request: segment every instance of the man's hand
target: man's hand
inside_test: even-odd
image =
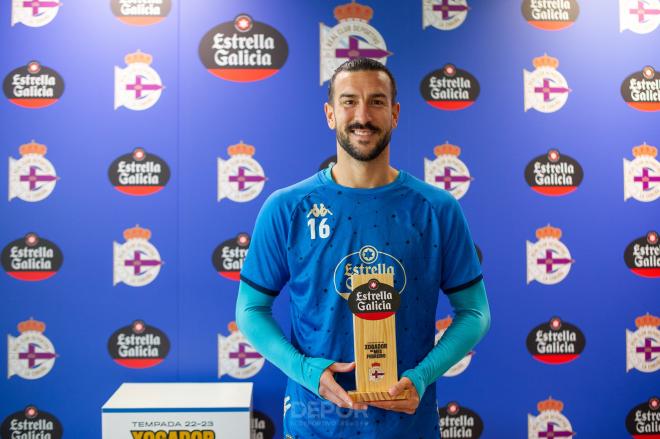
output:
[[[324,398],[334,403],[338,406],[344,408],[350,408],[358,410],[366,410],[368,405],[361,403],[353,402],[346,391],[334,380],[334,372],[349,372],[355,369],[355,362],[347,363],[343,363],[335,362],[326,368],[321,375],[319,387],[319,394]]]
[[[415,387],[409,378],[404,377],[387,391],[392,397],[403,393],[404,391],[408,390],[408,398],[399,400],[387,401],[379,401],[369,402],[368,404],[382,409],[405,413],[410,415],[414,414],[420,402],[418,393]]]

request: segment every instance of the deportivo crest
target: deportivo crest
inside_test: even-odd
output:
[[[48,197],[54,189],[56,183],[59,178],[52,163],[44,157],[47,151],[46,145],[36,143],[34,140],[28,144],[24,144],[19,147],[20,159],[9,158],[9,201],[16,198],[29,202],[35,202],[40,201]]]
[[[252,82],[266,79],[276,74],[284,65],[288,56],[288,45],[286,40],[278,30],[265,23],[255,21],[249,14],[239,14],[234,20],[217,25],[209,30],[202,38],[199,44],[198,52],[201,62],[208,71],[219,78],[236,82]]]
[[[651,373],[660,370],[660,331],[658,328],[660,325],[660,318],[647,313],[646,315],[638,317],[634,322],[638,329],[635,331],[626,330],[626,372],[635,369],[641,372]]]
[[[434,152],[436,159],[432,160],[424,158],[424,167],[425,181],[430,184],[445,190],[452,194],[457,200],[462,198],[466,194],[473,179],[467,167],[458,157],[461,152],[461,148],[446,142],[435,147]]]
[[[538,29],[555,31],[564,29],[572,25],[576,20],[579,14],[579,5],[577,0],[523,0],[522,5],[522,12],[523,16],[527,22]]]
[[[535,244],[529,241],[526,242],[527,265],[527,285],[535,280],[543,284],[550,285],[559,283],[567,276],[574,262],[567,247],[559,240],[562,235],[561,229],[549,226],[537,229],[536,234],[538,240]]]
[[[138,111],[149,109],[158,102],[164,87],[158,73],[150,66],[154,57],[150,55],[137,50],[136,52],[126,55],[124,59],[128,67],[122,68],[115,66],[115,84],[114,107],[115,110],[122,106],[128,109]]]
[[[331,78],[337,68],[346,61],[363,57],[374,59],[384,64],[392,53],[387,50],[385,42],[380,33],[368,23],[373,16],[373,9],[368,6],[353,2],[338,6],[334,10],[334,16],[339,22],[332,28],[320,22],[320,85]]]
[[[130,325],[121,328],[115,331],[109,338],[107,347],[110,355],[116,363],[122,366],[133,369],[141,369],[153,367],[164,361],[168,354],[170,349],[170,343],[166,334],[159,329],[147,324],[142,320],[136,320]]]
[[[460,374],[468,367],[475,352],[471,351],[460,360],[446,371],[443,375],[445,377],[451,377],[456,376]],[[451,324],[453,320],[450,315],[445,318],[437,321],[436,322],[436,326],[437,332],[435,336],[435,344],[437,344],[440,340],[448,328]]]
[[[132,153],[124,154],[113,161],[108,170],[108,176],[112,184],[118,191],[128,195],[139,196],[151,195],[162,190],[168,182],[170,177],[170,171],[169,167],[165,161],[153,153],[148,153],[142,148],[135,148]]]
[[[111,0],[110,3],[113,15],[122,22],[129,25],[142,26],[151,25],[162,21],[170,14],[172,4],[170,0]]]
[[[273,439],[275,434],[275,427],[273,421],[264,413],[258,410],[252,410],[251,415],[251,439]]]
[[[531,109],[544,113],[551,113],[557,111],[563,107],[567,101],[570,90],[566,80],[563,76],[557,69],[559,62],[557,58],[551,57],[546,54],[533,59],[533,64],[536,69],[532,72],[523,69],[524,79],[524,111]]]
[[[525,170],[525,179],[529,186],[535,191],[543,195],[550,196],[561,196],[571,193],[577,189],[583,179],[583,170],[580,164],[576,160],[569,156],[560,154],[557,149],[550,149],[547,154],[541,155],[536,157],[529,162]]]
[[[657,74],[654,68],[650,66],[646,66],[641,71],[630,74],[623,82],[621,86],[621,94],[625,102],[631,107],[637,110],[649,112],[654,111],[660,111],[660,75]]]
[[[646,202],[656,201],[660,196],[660,163],[656,160],[657,152],[657,147],[645,144],[634,147],[632,151],[635,158],[631,161],[623,159],[624,169],[624,201],[633,198],[639,201]]]
[[[13,26],[19,22],[29,27],[41,27],[46,25],[52,21],[56,16],[62,3],[52,0],[12,0],[11,25]]]
[[[631,434],[634,439],[657,439],[660,435],[660,400],[656,395],[647,401],[640,404],[631,409],[626,418],[626,430]]]
[[[472,105],[477,99],[480,93],[480,85],[476,78],[469,72],[462,70],[451,64],[447,64],[441,69],[433,71],[426,75],[422,80],[420,84],[420,91],[422,96],[427,103],[437,109],[451,111],[464,109]]]
[[[9,415],[5,418],[0,427],[0,437],[5,438],[44,439],[61,439],[63,432],[62,425],[56,417],[48,412],[37,409],[35,405],[29,405],[25,409]]]
[[[227,240],[218,245],[214,250],[212,256],[212,263],[218,274],[228,279],[240,281],[240,272],[248,252],[250,241],[250,236],[246,233],[240,233],[235,237]]]
[[[16,326],[20,334],[17,338],[8,334],[8,379],[15,375],[25,379],[32,380],[41,378],[51,371],[58,355],[56,353],[53,345],[49,339],[43,335],[46,327],[45,323],[31,318],[29,320],[21,322]]]
[[[440,434],[443,439],[476,439],[480,438],[484,428],[483,421],[477,413],[467,407],[461,406],[456,402],[450,402],[444,407],[438,409],[440,420],[439,424],[440,428]]]
[[[400,296],[404,291],[407,283],[405,268],[397,258],[387,253],[379,251],[377,248],[371,245],[365,245],[357,251],[344,256],[337,264],[334,271],[334,287],[336,292],[341,295],[344,299],[348,299],[353,289],[351,276],[355,274],[393,274],[393,288]]]
[[[467,16],[469,8],[467,0],[422,0],[423,14],[423,29],[432,26],[436,29],[446,31],[455,29],[461,25],[465,20]]]
[[[244,143],[241,140],[240,143],[229,146],[227,151],[231,158],[227,160],[217,158],[218,186],[217,202],[225,198],[238,202],[246,202],[252,200],[258,196],[261,192],[267,179],[261,166],[252,156],[255,154],[255,147]]]
[[[660,246],[658,233],[655,231],[650,231],[644,236],[640,237],[629,243],[624,252],[624,260],[629,269],[635,274],[642,277],[652,278],[656,278],[660,277]]]
[[[552,365],[568,363],[578,358],[583,351],[586,345],[586,338],[580,329],[576,326],[570,323],[563,321],[558,317],[553,317],[549,322],[540,324],[531,330],[527,337],[526,344],[528,350],[535,359],[543,363]]]
[[[18,67],[10,72],[5,78],[3,84],[3,90],[5,95],[9,101],[16,105],[27,108],[33,109],[46,107],[57,102],[64,92],[64,82],[59,73],[52,69],[42,65],[37,61],[31,61],[25,66]]]
[[[384,377],[385,373],[381,367],[381,364],[378,362],[372,362],[369,368],[367,373],[369,381],[373,382],[377,382],[381,381]]]
[[[660,0],[619,0],[620,31],[628,30],[640,34],[646,34],[655,30],[660,24]]]
[[[250,378],[258,373],[262,368],[265,362],[264,357],[257,352],[238,329],[237,324],[233,321],[228,324],[229,335],[225,337],[218,333],[218,376],[220,379],[224,375],[228,375],[233,378],[242,379]]]
[[[23,237],[13,241],[6,245],[2,252],[2,265],[6,272],[11,276],[16,279],[24,281],[39,281],[47,279],[55,275],[61,267],[63,262],[63,253],[55,243],[37,235],[36,233],[30,232]]]
[[[149,241],[152,232],[148,229],[142,228],[137,225],[133,228],[126,229],[123,234],[126,241],[123,245],[113,241],[113,285],[124,283],[130,286],[137,287],[145,286],[153,281],[157,277],[164,262],[160,259],[160,255],[158,251]]]
[[[561,412],[565,406],[561,401],[555,400],[550,397],[546,400],[542,401],[537,404],[539,415],[535,416],[528,414],[528,439],[549,438],[569,438],[576,434],[572,429],[571,423]]]

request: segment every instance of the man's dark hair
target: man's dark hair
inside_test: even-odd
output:
[[[392,95],[392,104],[396,103],[397,89],[395,80],[392,74],[382,63],[370,58],[358,58],[349,60],[340,65],[335,71],[329,83],[328,92],[328,103],[332,104],[334,93],[334,82],[337,75],[341,72],[372,71],[382,71],[386,73],[390,79]]]

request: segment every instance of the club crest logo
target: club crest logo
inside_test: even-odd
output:
[[[12,0],[11,26],[21,23],[29,27],[42,27],[53,21],[62,5],[60,2],[52,0]]]
[[[212,262],[214,267],[220,276],[236,281],[240,281],[240,272],[243,266],[244,261],[247,256],[250,242],[250,236],[246,233],[240,233],[234,238],[228,239],[216,247],[212,255]]]
[[[25,66],[21,66],[11,71],[5,78],[3,84],[4,93],[8,100],[14,104],[26,108],[35,109],[49,106],[57,102],[63,94],[64,90],[64,82],[61,76],[54,70],[48,67],[42,65],[37,61],[32,61]]]
[[[251,415],[251,438],[256,439],[273,439],[275,434],[275,427],[273,421],[264,413],[260,411],[256,410],[252,410]]]
[[[61,439],[63,432],[62,426],[59,420],[53,415],[45,411],[39,410],[35,405],[29,405],[25,409],[9,415],[4,420],[0,426],[0,437],[4,438],[47,439]]]
[[[528,414],[528,439],[536,439],[544,437],[549,438],[555,438],[564,437],[569,438],[577,434],[572,431],[572,427],[570,422],[561,412],[565,406],[561,401],[555,400],[550,397],[548,400],[542,401],[537,404],[539,415],[535,416]]]
[[[656,278],[660,277],[660,246],[658,233],[655,231],[649,231],[647,235],[636,239],[627,246],[624,252],[624,260],[629,269],[635,274],[642,277],[651,278]]]
[[[405,269],[399,260],[395,257],[387,253],[379,251],[377,248],[371,245],[365,245],[357,251],[344,256],[337,264],[334,271],[334,287],[336,292],[345,299],[349,299],[354,286],[352,284],[351,276],[355,274],[391,274],[393,277],[393,289],[399,296],[404,292],[407,282]]]
[[[142,148],[135,148],[132,153],[124,154],[113,161],[108,170],[108,176],[111,183],[118,191],[128,195],[139,196],[144,196],[153,194],[162,190],[168,182],[170,178],[170,169],[166,162],[155,154],[148,153]]]
[[[473,350],[467,354],[460,360],[450,368],[442,375],[445,377],[451,377],[456,376],[462,373],[468,367],[475,352]],[[446,318],[436,321],[436,326],[437,332],[435,336],[435,344],[437,344],[440,340],[448,328],[451,324],[453,320],[451,316],[447,316]]]
[[[118,364],[124,367],[134,369],[141,369],[153,367],[163,362],[170,350],[170,343],[166,334],[159,329],[147,324],[142,320],[136,320],[130,325],[120,328],[111,335],[108,341],[108,351],[112,359]]]
[[[31,318],[29,320],[21,322],[17,325],[20,334],[17,338],[8,334],[8,379],[15,375],[25,379],[32,380],[41,378],[51,371],[58,356],[51,341],[43,335],[46,327],[45,323]]]
[[[624,80],[621,86],[621,94],[625,102],[631,107],[637,110],[648,112],[660,111],[660,75],[657,75],[653,67],[647,66],[640,71],[633,73]]]
[[[646,315],[638,317],[634,322],[638,329],[635,331],[626,330],[626,372],[635,369],[641,372],[650,373],[660,370],[660,331],[658,328],[660,325],[660,318],[647,313]]]
[[[124,59],[127,67],[121,68],[115,65],[115,83],[114,110],[123,107],[131,110],[140,111],[148,109],[155,105],[158,101],[164,88],[159,74],[150,66],[154,57],[150,55],[139,51],[126,55]]]
[[[543,113],[550,113],[558,111],[566,104],[570,90],[565,78],[557,69],[559,62],[557,58],[546,55],[532,59],[535,71],[531,72],[523,70],[524,80],[524,112],[533,109]]]
[[[581,183],[584,177],[582,166],[574,159],[566,155],[561,155],[557,149],[550,149],[548,153],[534,158],[528,164],[525,170],[525,178],[528,185],[535,191],[543,195],[550,196],[561,196],[574,192]]]
[[[580,329],[576,326],[567,322],[563,321],[558,317],[553,317],[549,322],[541,324],[531,330],[527,337],[526,343],[528,351],[537,360],[543,363],[552,365],[563,364],[570,362],[578,358],[583,351],[586,345],[586,338]]]
[[[6,245],[2,252],[1,258],[3,267],[10,276],[16,279],[24,281],[41,281],[49,278],[55,275],[61,268],[63,261],[63,253],[55,243],[37,235],[36,233],[30,231],[25,237],[13,241]]]
[[[560,0],[556,1],[536,0],[523,0],[522,5],[522,15],[529,24],[539,29],[553,31],[565,29],[573,24],[576,20],[579,14],[579,5],[577,0]]]
[[[429,25],[439,30],[447,31],[455,29],[462,25],[465,20],[470,9],[466,0],[422,0],[423,12],[423,21],[422,26],[425,30]]]
[[[384,64],[392,53],[387,50],[385,41],[379,32],[368,23],[373,16],[373,9],[368,6],[353,2],[338,6],[334,10],[334,16],[338,22],[334,27],[330,27],[320,22],[320,85],[329,80],[340,65],[346,61],[363,57],[372,58]]]
[[[620,31],[628,30],[640,34],[646,34],[655,30],[660,24],[660,0],[619,0]]]
[[[229,335],[225,337],[218,333],[218,377],[220,378],[225,374],[237,379],[244,379],[249,378],[257,374],[262,368],[265,362],[264,357],[257,352],[238,329],[237,324],[233,321],[228,324]]]
[[[457,200],[462,198],[466,194],[473,179],[467,167],[458,157],[461,152],[461,148],[446,142],[435,147],[434,152],[436,159],[432,160],[424,158],[424,167],[425,181],[430,184],[450,192]]]
[[[537,229],[536,234],[538,240],[535,244],[529,241],[526,242],[527,263],[527,284],[536,281],[548,285],[556,284],[562,281],[568,274],[574,261],[571,257],[569,250],[560,240],[562,233],[561,229],[549,226]]]
[[[656,395],[647,401],[635,406],[628,414],[626,418],[626,429],[631,434],[634,439],[656,439],[660,434],[660,400]]]
[[[217,202],[227,198],[236,202],[247,202],[252,200],[258,196],[261,192],[267,179],[261,166],[253,157],[255,153],[255,147],[241,142],[228,147],[227,152],[231,158],[227,160],[217,158],[218,188]]]
[[[111,0],[110,4],[113,15],[122,22],[129,25],[140,26],[145,26],[155,24],[161,22],[169,15],[172,5],[171,0]]]
[[[480,93],[480,85],[476,78],[469,72],[462,70],[451,64],[447,64],[442,69],[433,71],[426,75],[422,80],[420,84],[420,92],[425,101],[434,108],[451,111],[464,109],[475,103]]]
[[[113,286],[122,283],[130,286],[137,287],[145,286],[156,279],[164,262],[160,259],[160,255],[158,251],[149,241],[152,232],[148,229],[142,228],[137,225],[133,228],[126,229],[123,234],[126,241],[123,245],[113,241]]]
[[[381,368],[381,364],[378,362],[372,362],[368,370],[368,380],[372,382],[378,382],[382,380],[385,374],[384,370]]]
[[[450,402],[445,406],[438,409],[440,420],[440,431],[442,439],[466,439],[464,438],[476,439],[480,438],[483,432],[484,426],[483,421],[477,413],[467,407],[461,406],[456,402]]]
[[[649,202],[657,200],[660,196],[660,163],[656,160],[657,152],[657,148],[645,143],[632,149],[633,156],[636,158],[631,161],[623,159],[624,171],[624,201],[633,198],[642,202]]]
[[[38,202],[48,197],[54,189],[56,183],[59,178],[52,163],[44,157],[47,150],[46,146],[33,141],[28,144],[24,144],[19,147],[20,159],[9,158],[9,201],[18,198],[24,201],[31,202]]]

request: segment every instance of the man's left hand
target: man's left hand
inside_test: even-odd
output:
[[[408,398],[406,399],[387,401],[379,401],[369,402],[368,405],[382,409],[405,413],[410,415],[414,414],[420,402],[418,393],[415,387],[409,378],[403,377],[395,385],[390,388],[388,392],[391,396],[395,396],[404,393],[407,389],[408,393]]]

